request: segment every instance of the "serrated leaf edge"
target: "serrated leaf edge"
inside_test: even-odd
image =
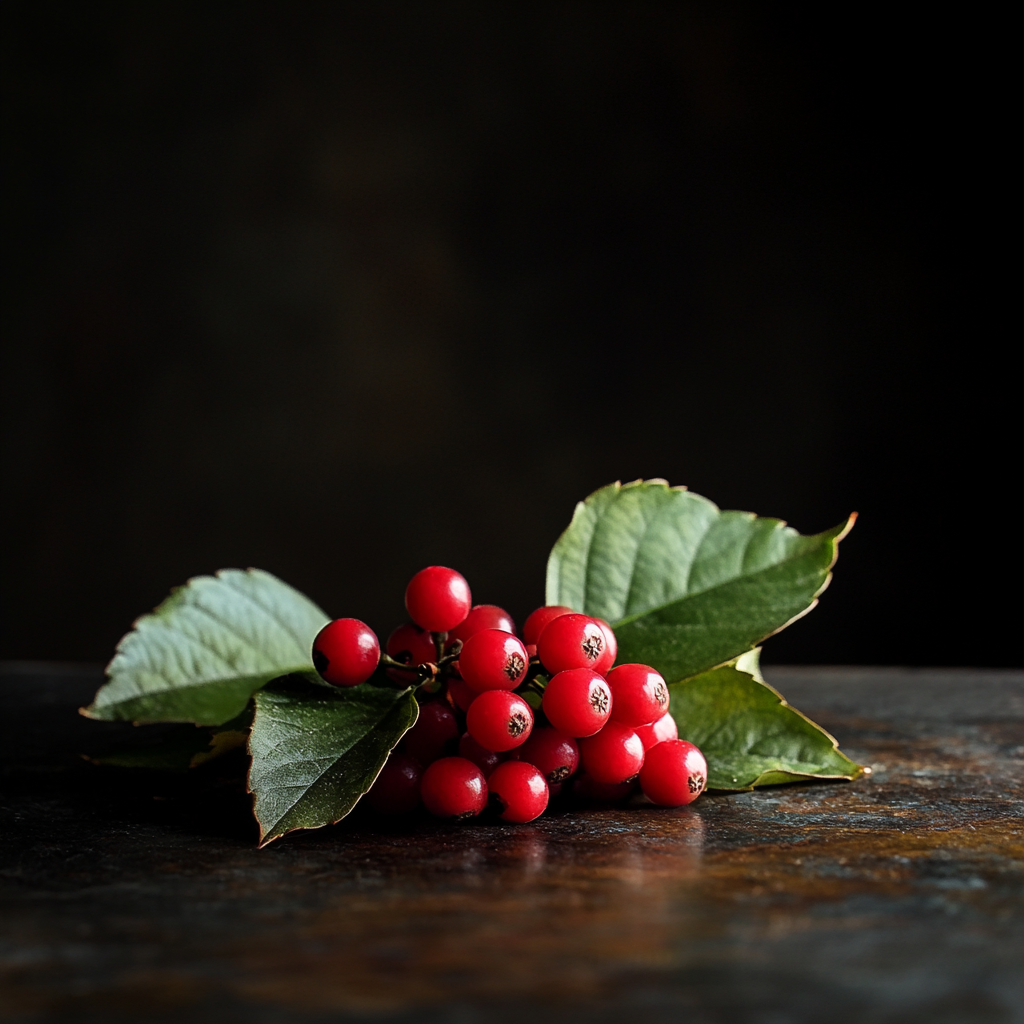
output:
[[[793,782],[801,779],[814,780],[835,780],[854,781],[868,773],[866,766],[859,765],[840,750],[838,740],[831,733],[788,702],[780,692],[763,678],[760,671],[758,656],[751,660],[753,670],[738,667],[738,662],[753,655],[759,655],[761,647],[756,647],[722,664],[675,682],[669,685],[681,685],[701,675],[727,667],[733,667],[769,690],[779,699],[781,705],[789,709],[819,732],[831,742],[834,751],[857,769],[853,773],[839,774],[812,774],[789,772],[782,769],[774,769],[769,772],[763,772],[748,786],[731,788],[715,787],[714,792],[748,792],[758,787],[761,778],[777,771],[794,776]]]
[[[130,721],[135,726],[168,722],[190,723],[194,719],[134,719],[106,718],[96,713],[97,696],[113,680],[112,669],[124,646],[137,631],[142,622],[159,617],[162,611],[172,602],[176,601],[180,593],[196,582],[209,579],[219,580],[237,594],[245,598],[262,612],[284,626],[272,612],[244,591],[234,586],[228,574],[239,573],[266,576],[293,590],[292,586],[266,570],[250,566],[244,569],[224,567],[212,573],[201,573],[190,577],[182,584],[174,586],[163,600],[150,611],[140,615],[133,620],[130,627],[118,641],[113,655],[104,670],[104,680],[89,706],[78,708],[79,715],[97,721]],[[311,661],[301,665],[277,669],[259,686],[254,689],[250,697],[274,680],[289,675],[316,673]],[[230,679],[259,678],[263,673],[250,676],[228,676],[205,679],[199,682],[167,687],[159,693],[203,687]],[[192,606],[237,636],[237,632],[200,605]],[[102,706],[114,708],[148,695],[139,693],[133,697]],[[327,621],[327,615],[306,595],[296,591],[320,611]],[[304,645],[295,634],[285,626],[300,648]],[[200,640],[200,645],[218,654]],[[194,723],[198,725],[223,724],[219,723]],[[166,678],[161,671],[153,674]],[[317,676],[315,681],[324,682]]]

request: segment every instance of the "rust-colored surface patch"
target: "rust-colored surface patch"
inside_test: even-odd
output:
[[[829,1021],[1012,1021],[1024,1011],[1019,964],[1024,962],[1024,825],[1021,777],[1024,723],[1015,719],[963,722],[954,707],[944,718],[879,717],[869,705],[840,713],[829,708],[826,673],[817,717],[872,774],[854,783],[789,786],[731,796],[711,794],[686,809],[563,810],[527,826],[481,823],[457,828],[421,819],[388,827],[364,817],[256,852],[243,794],[213,774],[175,782],[99,769],[72,758],[58,728],[51,752],[7,758],[2,887],[0,1004],[10,1021],[177,1020],[333,1021],[343,1019],[452,1021],[571,1020],[818,1021],[825,1005]],[[54,714],[52,700],[41,710],[27,705],[24,714]]]

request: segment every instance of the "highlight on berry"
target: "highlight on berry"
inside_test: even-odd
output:
[[[413,575],[405,591],[405,606],[410,620],[395,626],[383,647],[369,626],[355,618],[338,618],[324,627],[312,643],[312,661],[323,681],[334,686],[385,685],[415,689],[419,717],[392,752],[366,796],[367,805],[380,815],[406,814],[423,807],[438,818],[465,822],[487,811],[508,822],[527,823],[543,813],[555,797],[614,803],[632,799],[667,807],[688,805],[706,789],[707,764],[699,749],[679,736],[665,679],[650,665],[616,664],[618,644],[610,623],[563,606],[542,606],[528,616],[520,634],[511,615],[496,604],[473,604],[469,584],[459,572],[443,566],[430,566]]]

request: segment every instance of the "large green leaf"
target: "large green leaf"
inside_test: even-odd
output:
[[[760,677],[755,650],[734,663],[670,685],[670,709],[682,737],[698,746],[709,763],[708,788],[726,790],[747,790],[759,786],[792,782],[814,778],[855,779],[863,770],[838,750],[836,739],[785,702],[782,696]]]
[[[99,689],[92,705],[81,712],[91,718],[143,722],[174,721],[216,726],[241,713],[252,694],[272,679],[294,672],[313,671],[310,646],[317,632],[329,620],[325,613],[303,595],[265,571],[226,569],[213,576],[198,576],[173,592],[153,613],[141,617],[120,643],[107,671],[109,681]]]
[[[261,846],[294,829],[314,828],[336,822],[348,814],[375,780],[393,748],[418,717],[418,707],[412,689],[401,690],[367,683],[351,688],[329,688],[313,685],[300,677],[276,681],[255,696],[256,712],[249,743],[252,760],[248,786],[254,797],[254,811],[261,830]]]
[[[571,523],[555,545],[548,560],[546,603],[565,605],[612,622],[619,644],[619,662],[641,662],[655,666],[670,682],[686,678],[732,660],[809,611],[829,581],[839,541],[851,527],[854,516],[830,531],[804,537],[780,521],[732,511],[722,512],[709,500],[660,480],[608,485],[578,504]]]

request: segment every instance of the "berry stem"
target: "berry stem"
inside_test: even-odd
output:
[[[432,632],[431,636],[434,642],[437,654],[437,663],[440,664],[444,658],[444,647],[449,633],[445,632]]]

